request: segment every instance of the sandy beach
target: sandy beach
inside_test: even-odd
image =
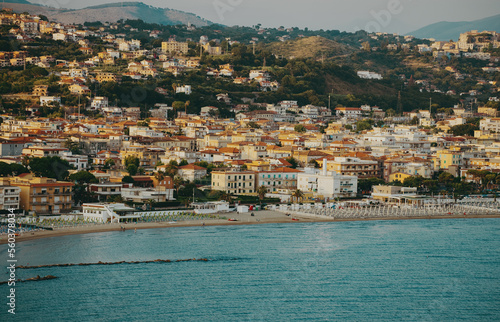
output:
[[[283,213],[274,211],[256,211],[252,217],[249,213],[240,214],[236,213],[230,213],[220,214],[227,218],[233,218],[238,221],[229,221],[225,219],[196,220],[182,221],[173,223],[165,222],[134,223],[128,224],[120,223],[60,228],[50,231],[25,232],[16,237],[16,242],[21,242],[43,238],[56,237],[70,235],[96,233],[114,231],[120,231],[122,226],[126,229],[148,229],[197,226],[245,225],[254,224],[287,223],[294,224],[308,222],[331,222],[354,221],[396,220],[431,219],[481,218],[500,218],[500,215],[454,215],[436,216],[432,217],[428,216],[405,218],[399,217],[367,218],[332,219],[328,218],[303,215],[294,215],[293,218],[299,220],[292,220],[292,216],[287,216]],[[0,244],[7,244],[7,235],[5,234],[0,236]]]

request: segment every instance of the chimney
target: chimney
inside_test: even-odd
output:
[[[323,160],[323,175],[326,176],[327,174],[327,160],[325,157]]]

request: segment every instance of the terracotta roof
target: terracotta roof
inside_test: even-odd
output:
[[[198,166],[194,164],[190,164],[188,165],[182,166],[177,169],[184,170],[206,170],[206,168],[199,166]]]
[[[283,166],[292,166],[292,164],[287,161],[285,160],[287,159],[281,158],[278,159]]]

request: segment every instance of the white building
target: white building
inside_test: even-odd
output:
[[[91,103],[91,107],[92,109],[96,109],[107,108],[109,105],[108,98],[106,97],[94,97],[94,98]]]
[[[193,92],[192,91],[191,85],[184,85],[182,86],[176,87],[176,93],[183,93],[187,95],[189,95]]]
[[[366,71],[358,71],[357,73],[358,77],[365,79],[374,79],[381,80],[383,79],[382,75],[374,72]]]
[[[82,211],[84,219],[103,223],[107,222],[118,223],[116,222],[137,221],[141,216],[134,213],[135,209],[127,206],[125,204],[119,203],[112,204],[108,203],[104,203],[94,204],[91,203],[87,204],[82,204]]]
[[[162,132],[157,131],[153,130],[148,127],[136,126],[130,126],[129,129],[129,135],[132,136],[136,136],[151,137],[160,138],[165,136],[166,135]]]
[[[175,200],[173,197],[173,189],[159,189],[147,188],[134,187],[130,188],[122,188],[121,193],[122,198],[126,201],[131,201],[139,203],[143,203],[149,200],[153,200],[156,202],[164,202],[168,200]]]
[[[56,96],[40,96],[40,105],[48,105],[51,103],[56,103],[61,104],[61,98]]]
[[[214,201],[216,202],[196,203],[191,203],[191,206],[194,207],[194,212],[197,214],[203,214],[222,213],[229,212],[229,203],[225,201]]]
[[[484,131],[488,131],[498,133],[500,133],[500,118],[484,118],[480,120],[480,130]]]
[[[327,172],[326,166],[326,162],[325,162],[322,170],[306,168],[304,173],[298,173],[297,188],[305,193],[311,192],[316,196],[321,196],[325,198],[333,199],[337,197],[355,197],[357,193],[358,178],[356,176],[340,175],[334,172]]]
[[[71,153],[73,152],[62,152],[61,156],[60,154],[61,159],[68,161],[70,165],[72,165],[77,171],[86,170],[88,167],[88,158],[90,158],[86,155],[75,155]]]

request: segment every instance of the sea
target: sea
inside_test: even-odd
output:
[[[222,226],[184,227],[76,235],[21,242],[16,245],[18,265],[37,265],[151,260],[168,259],[173,262],[56,267],[16,270],[17,278],[52,275],[58,279],[15,284],[16,315],[9,314],[7,304],[8,286],[2,285],[3,300],[0,307],[0,321],[306,321],[500,321],[500,219],[441,219],[436,220],[363,221],[318,223],[299,223]],[[0,245],[0,260],[6,268],[7,246]],[[207,261],[174,261],[206,257]],[[9,277],[5,268],[0,278],[4,282]]]

